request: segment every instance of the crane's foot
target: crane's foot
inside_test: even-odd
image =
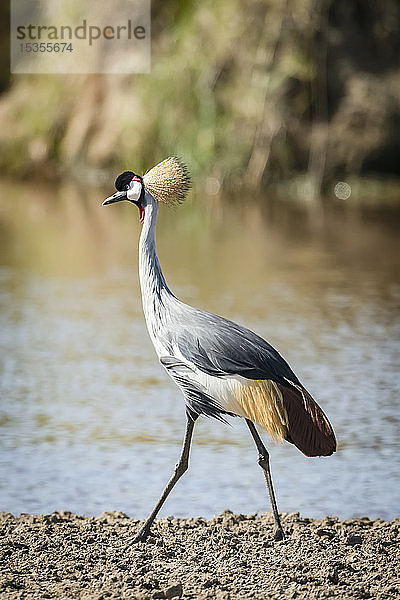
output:
[[[283,530],[281,526],[279,526],[275,528],[274,535],[274,541],[281,541],[285,539],[285,536]]]
[[[150,534],[150,528],[148,527],[142,527],[137,534],[130,539],[130,542],[133,543],[145,542]]]
[[[151,535],[150,527],[142,526],[139,530],[137,534],[124,540],[123,545],[125,548],[129,548],[132,545],[140,542],[142,543],[146,542],[147,538]]]

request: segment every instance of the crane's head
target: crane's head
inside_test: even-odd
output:
[[[187,168],[181,160],[175,157],[169,157],[154,167],[142,177],[131,171],[126,171],[119,175],[115,181],[116,193],[106,199],[102,205],[106,205],[124,200],[127,200],[137,205],[139,209],[140,220],[143,224],[145,214],[145,210],[147,202],[146,197],[146,191],[157,202],[161,202],[168,205],[175,205],[183,202],[191,186],[190,177]]]
[[[141,222],[143,222],[144,216],[144,206],[143,208],[144,191],[143,178],[131,171],[125,171],[116,178],[115,187],[117,191],[111,196],[104,200],[103,205],[107,205],[124,200],[127,200],[137,205],[139,209]]]

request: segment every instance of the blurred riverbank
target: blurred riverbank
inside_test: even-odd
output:
[[[337,182],[350,182],[354,198],[361,202],[371,197],[371,187],[381,186],[380,192],[372,194],[377,205],[388,197],[399,200],[399,174],[400,73],[398,68],[400,21],[398,2],[391,0],[379,5],[375,3],[319,2],[244,1],[191,3],[171,0],[152,2],[152,69],[149,75],[15,75],[2,83],[4,90],[0,100],[1,171],[19,178],[29,176],[51,179],[80,180],[89,183],[103,181],[127,168],[142,172],[169,154],[180,154],[186,160],[199,190],[206,194],[243,189],[248,192],[280,191],[280,199],[298,198],[315,209],[320,206],[321,197],[330,197]]]

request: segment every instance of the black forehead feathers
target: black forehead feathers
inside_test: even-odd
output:
[[[115,183],[115,187],[118,191],[122,191],[124,190],[126,185],[130,183],[135,175],[135,173],[131,171],[125,171],[117,177]]]

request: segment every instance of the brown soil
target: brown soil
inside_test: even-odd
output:
[[[36,598],[79,599],[85,600],[190,598],[195,599],[260,599],[368,598],[391,599],[400,598],[400,518],[390,522],[365,518],[342,521],[333,516],[318,520],[300,518],[298,514],[283,515],[283,523],[287,536],[283,542],[273,542],[271,514],[254,516],[235,515],[228,511],[210,521],[202,518],[185,519],[165,518],[158,521],[147,543],[127,544],[129,537],[134,535],[139,522],[117,512],[86,518],[63,512],[45,516],[0,514],[0,562],[1,568],[0,599]]]

